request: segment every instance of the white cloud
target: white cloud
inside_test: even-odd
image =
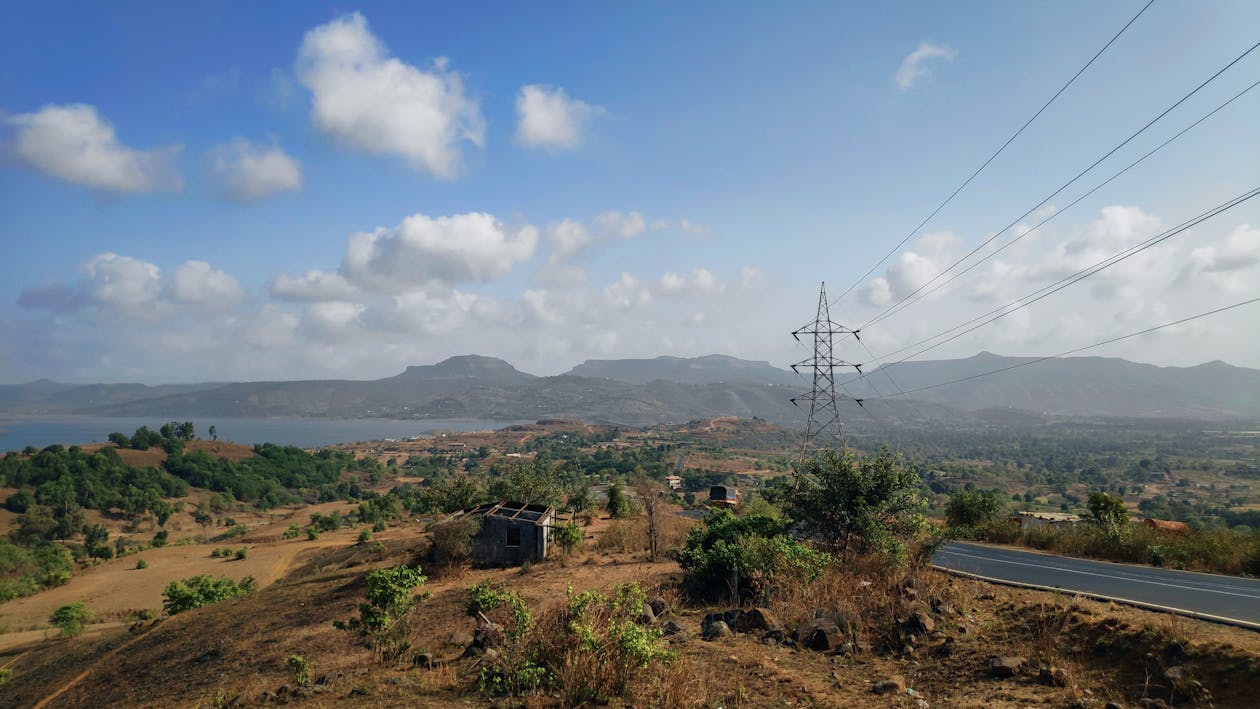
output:
[[[488,282],[504,276],[513,268],[533,256],[539,235],[535,227],[510,228],[484,212],[433,218],[420,213],[406,218],[395,228],[379,228],[373,232],[356,234],[350,238],[343,266],[344,273],[351,281],[370,288],[395,292],[416,289],[432,281],[451,283],[474,281]]]
[[[172,274],[169,288],[171,294],[176,301],[214,310],[230,310],[242,300],[244,293],[236,278],[221,270],[213,269],[206,261],[187,261]]]
[[[925,233],[915,244],[913,250],[902,252],[885,271],[884,275],[872,279],[859,290],[860,297],[865,304],[883,307],[908,296],[922,287],[943,271],[953,260],[952,255],[962,240],[955,234],[947,231]]]
[[[631,238],[644,232],[649,227],[643,215],[636,211],[625,213],[615,210],[602,213],[595,218],[595,223],[604,233],[622,238]]]
[[[126,313],[141,313],[156,302],[161,292],[160,269],[154,264],[130,257],[108,252],[93,257],[83,268],[87,278],[83,288],[92,301],[108,309]]]
[[[300,277],[291,277],[282,273],[272,282],[270,290],[273,297],[281,300],[310,302],[348,300],[357,296],[357,290],[345,277],[338,273],[316,270],[310,270]]]
[[[84,104],[58,105],[49,104],[34,113],[14,115],[3,119],[18,128],[14,149],[17,155],[42,172],[65,181],[108,192],[123,193],[142,193],[181,190],[183,184],[174,161],[181,148],[176,146],[145,150],[133,149],[119,143],[111,124],[101,117],[94,106]]]
[[[546,231],[548,241],[552,244],[556,254],[566,258],[578,253],[594,243],[595,239],[585,227],[578,221],[567,219],[556,224],[549,226]]]
[[[601,111],[599,107],[568,97],[562,88],[542,85],[526,85],[521,88],[516,99],[516,110],[518,118],[516,137],[521,144],[530,147],[540,147],[569,150],[579,147],[583,139],[583,133],[590,119]]]
[[[711,227],[691,221],[684,217],[679,221],[678,228],[685,233],[697,236],[710,236],[713,232]]]
[[[460,75],[448,69],[446,59],[440,58],[426,71],[389,56],[385,47],[369,30],[365,18],[357,12],[307,31],[298,56],[295,72],[300,83],[312,93],[312,119],[319,129],[350,147],[370,153],[402,155],[414,168],[444,179],[452,179],[459,174],[462,144],[466,142],[481,148],[484,142],[485,121],[477,101],[465,93]]]
[[[238,202],[253,202],[286,191],[299,191],[302,184],[301,164],[277,145],[262,146],[243,139],[238,139],[213,149],[207,154],[208,168],[211,179],[220,193]]]
[[[894,77],[896,82],[900,89],[907,90],[913,87],[917,81],[930,73],[927,63],[933,60],[940,59],[951,62],[956,58],[957,54],[956,50],[944,45],[924,41],[912,52],[904,58]]]

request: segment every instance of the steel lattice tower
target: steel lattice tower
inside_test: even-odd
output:
[[[799,342],[802,335],[813,335],[813,356],[791,366],[794,372],[801,372],[802,368],[812,373],[812,390],[790,400],[795,405],[800,406],[800,402],[809,401],[809,410],[801,458],[805,459],[811,450],[818,448],[835,447],[843,450],[846,445],[838,404],[835,375],[835,369],[843,367],[853,367],[860,373],[862,365],[845,362],[834,357],[833,335],[849,335],[858,336],[858,332],[839,325],[831,320],[824,282],[820,288],[816,319],[791,334]]]

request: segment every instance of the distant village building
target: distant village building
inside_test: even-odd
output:
[[[682,478],[674,473],[670,475],[666,476],[665,480],[670,490],[676,491],[682,489]]]
[[[1143,525],[1159,533],[1178,534],[1189,533],[1190,527],[1184,522],[1169,520],[1159,520],[1151,518],[1147,518],[1142,521]]]
[[[550,506],[504,501],[483,504],[459,513],[458,518],[480,517],[481,521],[480,529],[472,539],[472,551],[473,561],[479,564],[505,566],[541,561],[546,557],[551,530],[555,524],[556,510]]]
[[[736,487],[723,485],[717,485],[710,488],[709,497],[709,504],[714,507],[718,507],[733,508],[737,506],[739,501],[739,493]]]
[[[1019,511],[1012,519],[1018,523],[1022,529],[1034,529],[1048,527],[1056,528],[1073,526],[1083,521],[1079,515],[1069,513]]]

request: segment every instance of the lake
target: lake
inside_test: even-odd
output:
[[[56,443],[67,445],[105,442],[111,432],[120,432],[130,435],[139,427],[146,426],[154,430],[170,420],[194,421],[196,436],[209,439],[208,428],[214,424],[219,439],[245,444],[268,442],[307,448],[341,443],[409,437],[435,431],[468,431],[498,429],[519,422],[479,420],[304,419],[300,418],[196,418],[61,416],[0,418],[0,452],[23,449],[28,446],[40,448]]]

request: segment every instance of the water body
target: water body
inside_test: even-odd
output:
[[[165,423],[173,420],[194,421],[196,436],[207,439],[209,426],[214,424],[219,439],[250,445],[265,442],[308,448],[342,443],[388,439],[399,439],[440,431],[469,431],[498,429],[519,422],[463,419],[455,420],[329,419],[278,418],[132,417],[56,416],[40,417],[0,418],[0,452],[23,449],[28,446],[40,448],[53,444],[72,445],[106,441],[111,432],[130,434],[143,425],[155,430]]]

